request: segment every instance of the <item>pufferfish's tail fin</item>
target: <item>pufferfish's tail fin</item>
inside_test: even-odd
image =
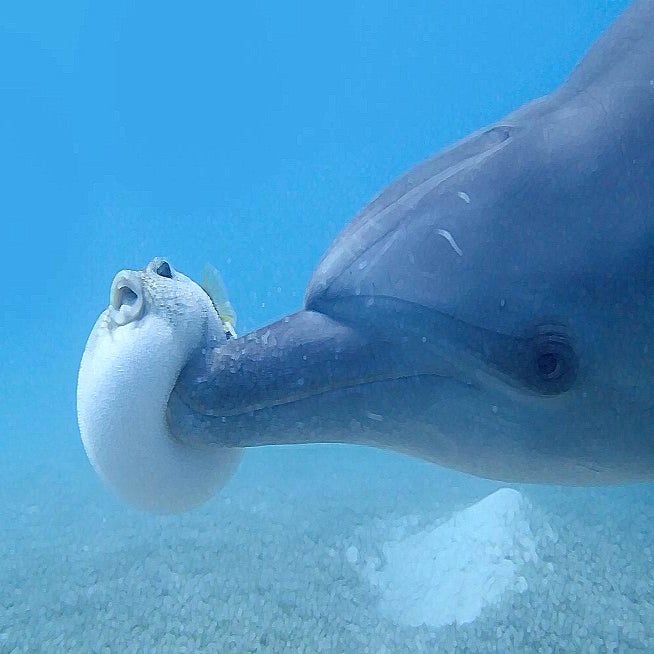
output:
[[[227,338],[236,337],[237,335],[235,329],[237,316],[233,306],[229,300],[224,282],[220,273],[215,267],[208,263],[204,265],[201,286],[210,298],[222,322]]]

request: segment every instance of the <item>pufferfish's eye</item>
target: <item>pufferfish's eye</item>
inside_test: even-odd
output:
[[[558,332],[545,332],[536,336],[533,340],[531,375],[533,385],[542,393],[546,395],[554,395],[562,393],[570,389],[576,378],[578,366],[577,356],[568,338]]]
[[[172,279],[172,271],[170,266],[167,261],[163,261],[156,267],[155,271],[158,275],[165,278]]]

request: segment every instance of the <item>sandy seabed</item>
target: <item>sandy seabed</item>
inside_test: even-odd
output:
[[[432,529],[504,485],[475,479],[396,455],[353,447],[274,447],[248,453],[236,477],[213,502],[184,516],[152,517],[132,510],[114,500],[95,478],[82,455],[46,459],[22,471],[7,472],[0,495],[0,653],[11,652],[340,652],[650,652],[654,651],[654,485],[606,489],[575,489],[515,486],[529,502],[528,520],[537,556],[522,565],[520,587],[507,590],[470,622],[437,626],[405,624],[383,608],[381,589],[369,577],[383,572],[390,545]],[[456,585],[448,582],[446,591],[456,603]]]

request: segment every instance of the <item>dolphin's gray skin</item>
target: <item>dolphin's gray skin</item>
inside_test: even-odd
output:
[[[458,470],[507,481],[585,485],[654,480],[654,0],[642,0],[634,4],[596,44],[561,89],[526,106],[417,167],[386,190],[347,227],[322,260],[308,288],[304,310],[224,346],[196,353],[181,374],[169,403],[168,421],[178,440],[243,447],[284,443],[335,442],[368,444],[410,453]]]

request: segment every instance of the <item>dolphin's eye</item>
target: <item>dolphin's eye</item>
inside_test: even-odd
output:
[[[156,269],[156,273],[160,276],[167,278],[172,279],[172,273],[170,265],[166,261],[162,261]]]
[[[558,355],[552,352],[547,352],[540,355],[537,359],[536,364],[540,375],[545,379],[550,380],[558,378],[563,371],[564,367],[561,360]]]
[[[577,358],[573,348],[567,338],[560,333],[541,333],[534,338],[533,346],[531,379],[534,385],[542,393],[548,395],[555,395],[568,390],[574,382],[577,374]]]

